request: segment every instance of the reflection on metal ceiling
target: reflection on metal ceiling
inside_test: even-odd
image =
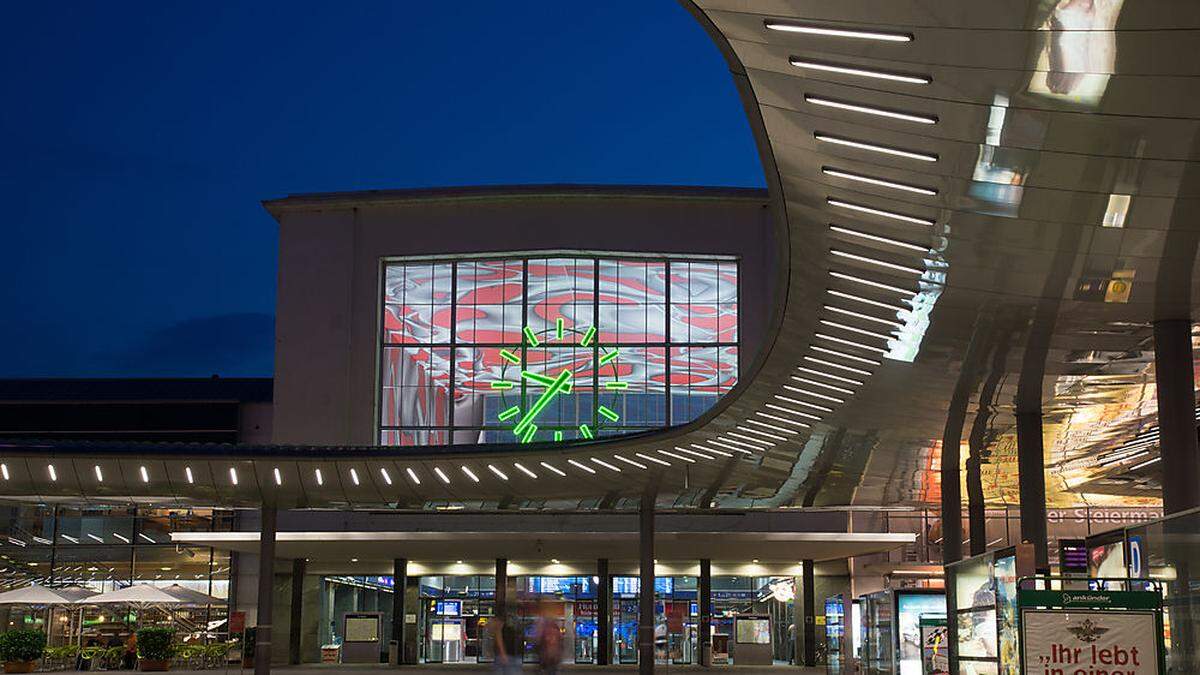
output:
[[[1156,500],[1151,321],[1192,316],[1199,223],[1200,62],[1191,57],[1200,23],[1200,3],[1184,0],[1132,3],[1115,0],[871,0],[860,2],[701,0],[686,4],[724,52],[756,135],[790,265],[774,342],[726,400],[693,424],[669,432],[569,448],[446,449],[157,447],[113,452],[103,447],[8,448],[3,494],[45,498],[144,499],[355,508],[630,508],[647,485],[658,489],[661,506],[757,508],[937,503],[941,442],[948,415],[962,424],[962,456],[990,502],[1016,501],[1015,412],[1043,410],[1050,505]],[[93,466],[113,480],[89,481]],[[151,481],[138,481],[140,466],[147,466]]]

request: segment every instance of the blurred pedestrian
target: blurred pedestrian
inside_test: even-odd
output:
[[[498,617],[494,619],[497,625],[493,631],[494,659],[495,668],[497,675],[510,675],[521,672],[521,658],[516,646],[516,632],[510,621]]]
[[[545,601],[541,604],[535,637],[539,658],[539,664],[540,672],[546,675],[555,675],[562,661],[563,642],[562,635],[558,622],[552,611],[552,607],[550,601]]]

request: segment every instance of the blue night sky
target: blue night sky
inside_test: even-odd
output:
[[[725,63],[699,24],[672,0],[624,0],[604,2],[430,3],[387,2],[99,3],[18,3],[8,6],[0,35],[0,62],[5,94],[0,110],[0,192],[6,205],[0,304],[7,321],[0,335],[0,377],[271,375],[277,227],[258,202],[292,193],[454,185],[564,182],[762,186],[763,178],[752,138]]]

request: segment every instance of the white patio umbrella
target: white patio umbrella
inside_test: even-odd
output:
[[[174,584],[160,590],[178,599],[182,604],[199,606],[214,605],[222,604],[225,601],[202,592],[187,588],[179,584]]]
[[[22,588],[0,593],[0,605],[11,605],[15,604],[32,605],[46,605],[69,604],[74,601],[56,589],[52,589],[36,584],[32,584]]]
[[[180,600],[158,588],[147,584],[138,584],[124,588],[83,598],[74,602],[78,604],[115,604],[120,603],[138,605],[163,604],[180,604]]]

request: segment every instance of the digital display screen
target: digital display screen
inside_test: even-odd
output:
[[[760,644],[767,645],[771,644],[770,623],[769,619],[761,618],[736,618],[736,643],[747,644]]]
[[[438,601],[436,607],[436,613],[441,616],[459,616],[461,612],[461,601]]]

